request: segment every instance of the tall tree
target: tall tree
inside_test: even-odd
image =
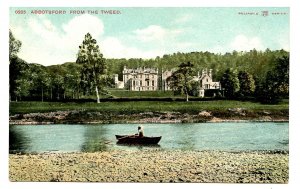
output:
[[[239,94],[241,97],[245,97],[253,95],[253,94],[255,90],[255,82],[252,75],[245,71],[240,71],[238,74],[239,83],[240,87]]]
[[[30,76],[30,80],[33,84],[34,87],[31,90],[31,95],[33,95],[40,99],[43,103],[44,100],[45,92],[48,88],[50,85],[50,77],[46,69],[46,67],[38,64],[30,64],[30,72],[31,72]]]
[[[17,40],[12,33],[11,29],[10,31],[9,29],[9,59],[11,63],[11,60],[17,57],[17,53],[18,53],[20,49],[22,44],[21,41]]]
[[[76,62],[83,65],[82,72],[84,80],[88,81],[91,86],[95,89],[95,91],[97,98],[97,103],[100,103],[100,99],[99,90],[103,89],[101,85],[100,84],[101,75],[103,75],[106,71],[105,59],[103,58],[103,54],[101,53],[98,45],[96,40],[92,38],[91,34],[87,33],[82,43],[79,47],[79,49]]]
[[[224,93],[225,97],[230,98],[236,97],[235,96],[239,90],[240,89],[238,76],[237,75],[235,71],[231,69],[227,69],[224,73],[220,81],[221,83],[222,88],[224,89]]]
[[[289,96],[289,58],[288,56],[284,56],[279,58],[276,60],[276,65],[274,71],[275,76],[276,78],[275,82],[277,90],[278,91],[276,91],[281,98],[285,98]]]
[[[194,71],[193,69],[194,65],[190,62],[186,62],[188,63],[181,63],[179,66],[178,70],[173,73],[169,78],[168,81],[170,86],[173,91],[183,93],[186,95],[186,101],[189,101],[189,92],[191,89],[191,83],[193,78],[192,75]]]
[[[26,97],[30,95],[30,91],[33,86],[34,88],[32,80],[28,79],[31,77],[31,71],[28,64],[22,60],[18,58],[14,58],[12,62],[10,64],[10,90],[10,100],[15,99],[15,101],[21,100],[23,98],[21,97]]]
[[[28,92],[28,87],[23,87],[22,84],[24,80],[24,76],[23,78],[24,73],[23,69],[27,66],[26,62],[17,57],[17,53],[18,53],[20,49],[22,44],[21,41],[17,40],[14,36],[11,30],[9,30],[9,88],[10,100],[15,99],[17,102],[17,98],[19,97],[23,94],[27,94]]]
[[[71,63],[67,63],[63,65],[62,65],[66,71],[64,78],[65,91],[66,95],[71,94],[72,98],[79,98],[80,86],[80,71],[81,67],[79,64]]]
[[[274,68],[272,70],[268,71],[265,80],[259,89],[258,96],[260,101],[264,103],[277,103],[283,98],[288,98],[289,94],[289,58],[288,56],[284,56],[276,59]]]

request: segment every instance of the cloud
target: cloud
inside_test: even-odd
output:
[[[138,29],[133,32],[136,36],[137,39],[143,42],[151,42],[156,41],[154,42],[164,41],[173,37],[175,37],[183,32],[182,30],[176,29],[172,30],[172,29],[163,28],[162,26],[155,25],[151,25],[146,28],[142,29]]]
[[[181,37],[185,34],[186,30],[185,29],[177,28],[166,28],[162,26],[158,25],[150,25],[146,27],[134,30],[132,35],[131,38],[137,45],[144,48],[149,50],[142,53],[138,53],[144,56],[145,57],[150,58],[148,57],[154,58],[157,56],[161,56],[165,54],[168,54],[180,51],[184,52],[188,49],[194,46],[195,46],[195,44],[185,40],[183,41],[182,42]],[[137,55],[132,55],[135,56]]]
[[[57,31],[57,28],[53,25],[51,21],[47,19],[42,16],[38,19],[30,18],[28,22],[28,25],[34,33],[43,37],[48,37],[50,35],[55,34],[53,33]]]
[[[232,52],[233,50],[240,51],[247,51],[251,50],[255,48],[257,50],[264,50],[265,48],[260,39],[261,38],[255,37],[248,37],[244,35],[237,35],[231,43],[230,42],[229,48]]]
[[[280,37],[278,39],[278,43],[280,48],[286,50],[286,51],[290,51],[290,47],[289,36],[289,32],[282,32],[281,34],[280,32]]]
[[[103,51],[104,57],[109,58],[145,58],[147,59],[154,58],[157,56],[163,55],[163,53],[162,52],[158,50],[151,51],[144,51],[140,49],[133,47],[129,47],[125,45],[118,39],[114,37],[107,37],[101,42],[101,46],[103,46],[104,47],[102,51]]]
[[[28,24],[27,31],[20,31],[19,27],[12,27],[16,32],[17,36],[22,42],[22,46],[21,50],[19,54],[23,59],[29,62],[40,63],[44,65],[48,65],[59,64],[69,61],[75,61],[78,48],[82,41],[85,34],[89,32],[94,38],[99,40],[101,36],[104,32],[104,26],[101,20],[97,17],[90,15],[86,14],[84,15],[76,16],[68,22],[64,24],[59,28],[58,28],[48,19],[46,17],[30,18],[27,23],[23,24]]]
[[[181,16],[176,18],[174,21],[175,24],[181,24],[186,23],[192,20],[193,20],[193,15],[191,14],[185,14],[181,15]]]
[[[31,28],[32,35],[34,35],[37,41],[42,40],[43,40],[43,45],[52,45],[55,43],[57,44],[58,41],[62,39],[61,38],[58,33],[57,30],[57,28],[52,24],[50,20],[46,19],[35,19],[31,18],[30,20],[29,18],[28,24],[29,28]],[[40,46],[42,45],[41,43]],[[32,42],[34,42],[33,40]],[[26,45],[25,43],[24,45]]]
[[[225,47],[220,45],[217,45],[213,47],[206,50],[214,53],[222,53],[220,54],[226,53],[226,50],[229,49]]]
[[[18,56],[31,63],[39,63],[45,65],[61,64],[70,61],[75,61],[78,48],[82,41],[85,34],[89,32],[98,42],[101,51],[106,58],[154,58],[157,56],[161,56],[165,53],[164,48],[155,48],[150,45],[150,49],[146,50],[130,45],[126,44],[116,37],[103,37],[104,29],[104,25],[100,18],[87,14],[74,17],[68,22],[63,24],[60,26],[55,26],[47,17],[31,18],[25,24],[29,26],[26,31],[22,31],[19,26],[13,27],[12,25],[13,32],[16,32],[17,36],[16,37],[24,43]],[[153,25],[143,29],[134,31],[135,35],[134,38],[136,41],[140,40],[143,42],[147,41],[152,44],[162,42],[164,38],[169,38],[176,35],[181,32],[178,30],[169,30],[162,27]]]
[[[215,53],[219,53],[223,54],[228,52],[237,51],[249,51],[254,49],[255,48],[257,50],[265,50],[266,48],[259,37],[253,36],[255,37],[248,37],[244,35],[240,34],[238,35],[236,35],[231,41],[227,42],[223,41],[219,41],[218,43],[211,47],[206,49],[208,51]]]
[[[46,19],[44,21],[43,19],[43,24],[47,30],[52,32],[56,30],[56,28],[52,23],[50,20]]]
[[[65,23],[62,27],[64,32],[65,32],[64,39],[64,43],[69,45],[69,48],[76,47],[81,43],[85,34],[90,33],[95,39],[99,39],[100,37],[104,32],[104,25],[102,21],[98,18],[94,16],[87,14],[86,14],[79,16],[75,17],[66,24]]]
[[[150,25],[146,27],[134,30],[130,33],[124,35],[120,38],[113,36],[104,37],[104,25],[101,19],[95,16],[86,14],[84,15],[77,16],[67,22],[60,25],[55,24],[45,16],[31,18],[23,25],[29,25],[23,32],[18,25],[15,27],[17,35],[16,37],[22,41],[23,45],[19,54],[20,57],[29,62],[38,63],[45,65],[62,64],[62,63],[76,60],[76,55],[78,51],[78,47],[81,43],[85,34],[89,32],[98,42],[101,51],[106,58],[144,58],[148,59],[176,52],[180,52],[197,51],[197,45],[193,42],[180,39],[186,30],[178,28],[172,29],[157,25]]]

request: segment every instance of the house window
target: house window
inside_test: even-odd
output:
[[[154,86],[154,79],[152,82],[152,86]]]
[[[205,80],[208,82],[208,79]]]
[[[140,86],[142,86],[142,81],[140,81]]]
[[[147,82],[147,86],[149,86],[149,79]]]
[[[205,89],[209,89],[210,88],[209,84],[205,84]]]

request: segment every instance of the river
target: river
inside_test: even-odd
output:
[[[120,145],[116,144],[115,134],[132,134],[137,133],[137,128],[139,124],[123,124],[73,125],[66,124],[62,125],[10,125],[9,132],[9,153],[17,153],[21,152],[26,153],[55,152],[89,152],[113,150],[117,149],[128,150],[140,150],[150,148],[157,148],[165,150],[179,149],[182,150],[210,150],[233,151],[277,150],[283,150],[288,151],[289,147],[289,130],[287,121],[283,123],[269,122],[244,122],[240,123],[204,123],[182,124],[143,124],[145,136],[163,136],[158,146],[136,146]]]

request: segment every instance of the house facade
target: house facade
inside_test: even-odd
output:
[[[201,76],[198,71],[197,81],[199,81],[199,86],[200,84],[199,91],[199,95],[200,97],[204,97],[205,95],[205,90],[213,89],[220,90],[221,90],[221,86],[220,82],[214,82],[213,79],[212,73],[212,69],[209,70],[209,71],[206,69],[202,70]]]
[[[152,91],[161,90],[166,91],[171,90],[166,78],[170,77],[175,70],[162,70],[159,74],[158,68],[145,68],[129,69],[125,66],[122,73],[123,75],[123,81],[118,81],[118,76],[119,75],[115,74],[115,84],[116,88],[121,88],[126,89],[132,91]],[[201,76],[199,72],[197,76],[194,76],[194,80],[199,82],[199,93],[198,93],[200,97],[204,97],[205,94],[205,90],[212,89],[221,89],[220,82],[214,82],[212,76],[212,69],[209,70],[205,69],[201,73]]]
[[[158,86],[158,69],[148,68],[126,69],[128,68],[124,67],[123,72],[123,76],[124,88],[133,91],[154,91],[159,89]]]

